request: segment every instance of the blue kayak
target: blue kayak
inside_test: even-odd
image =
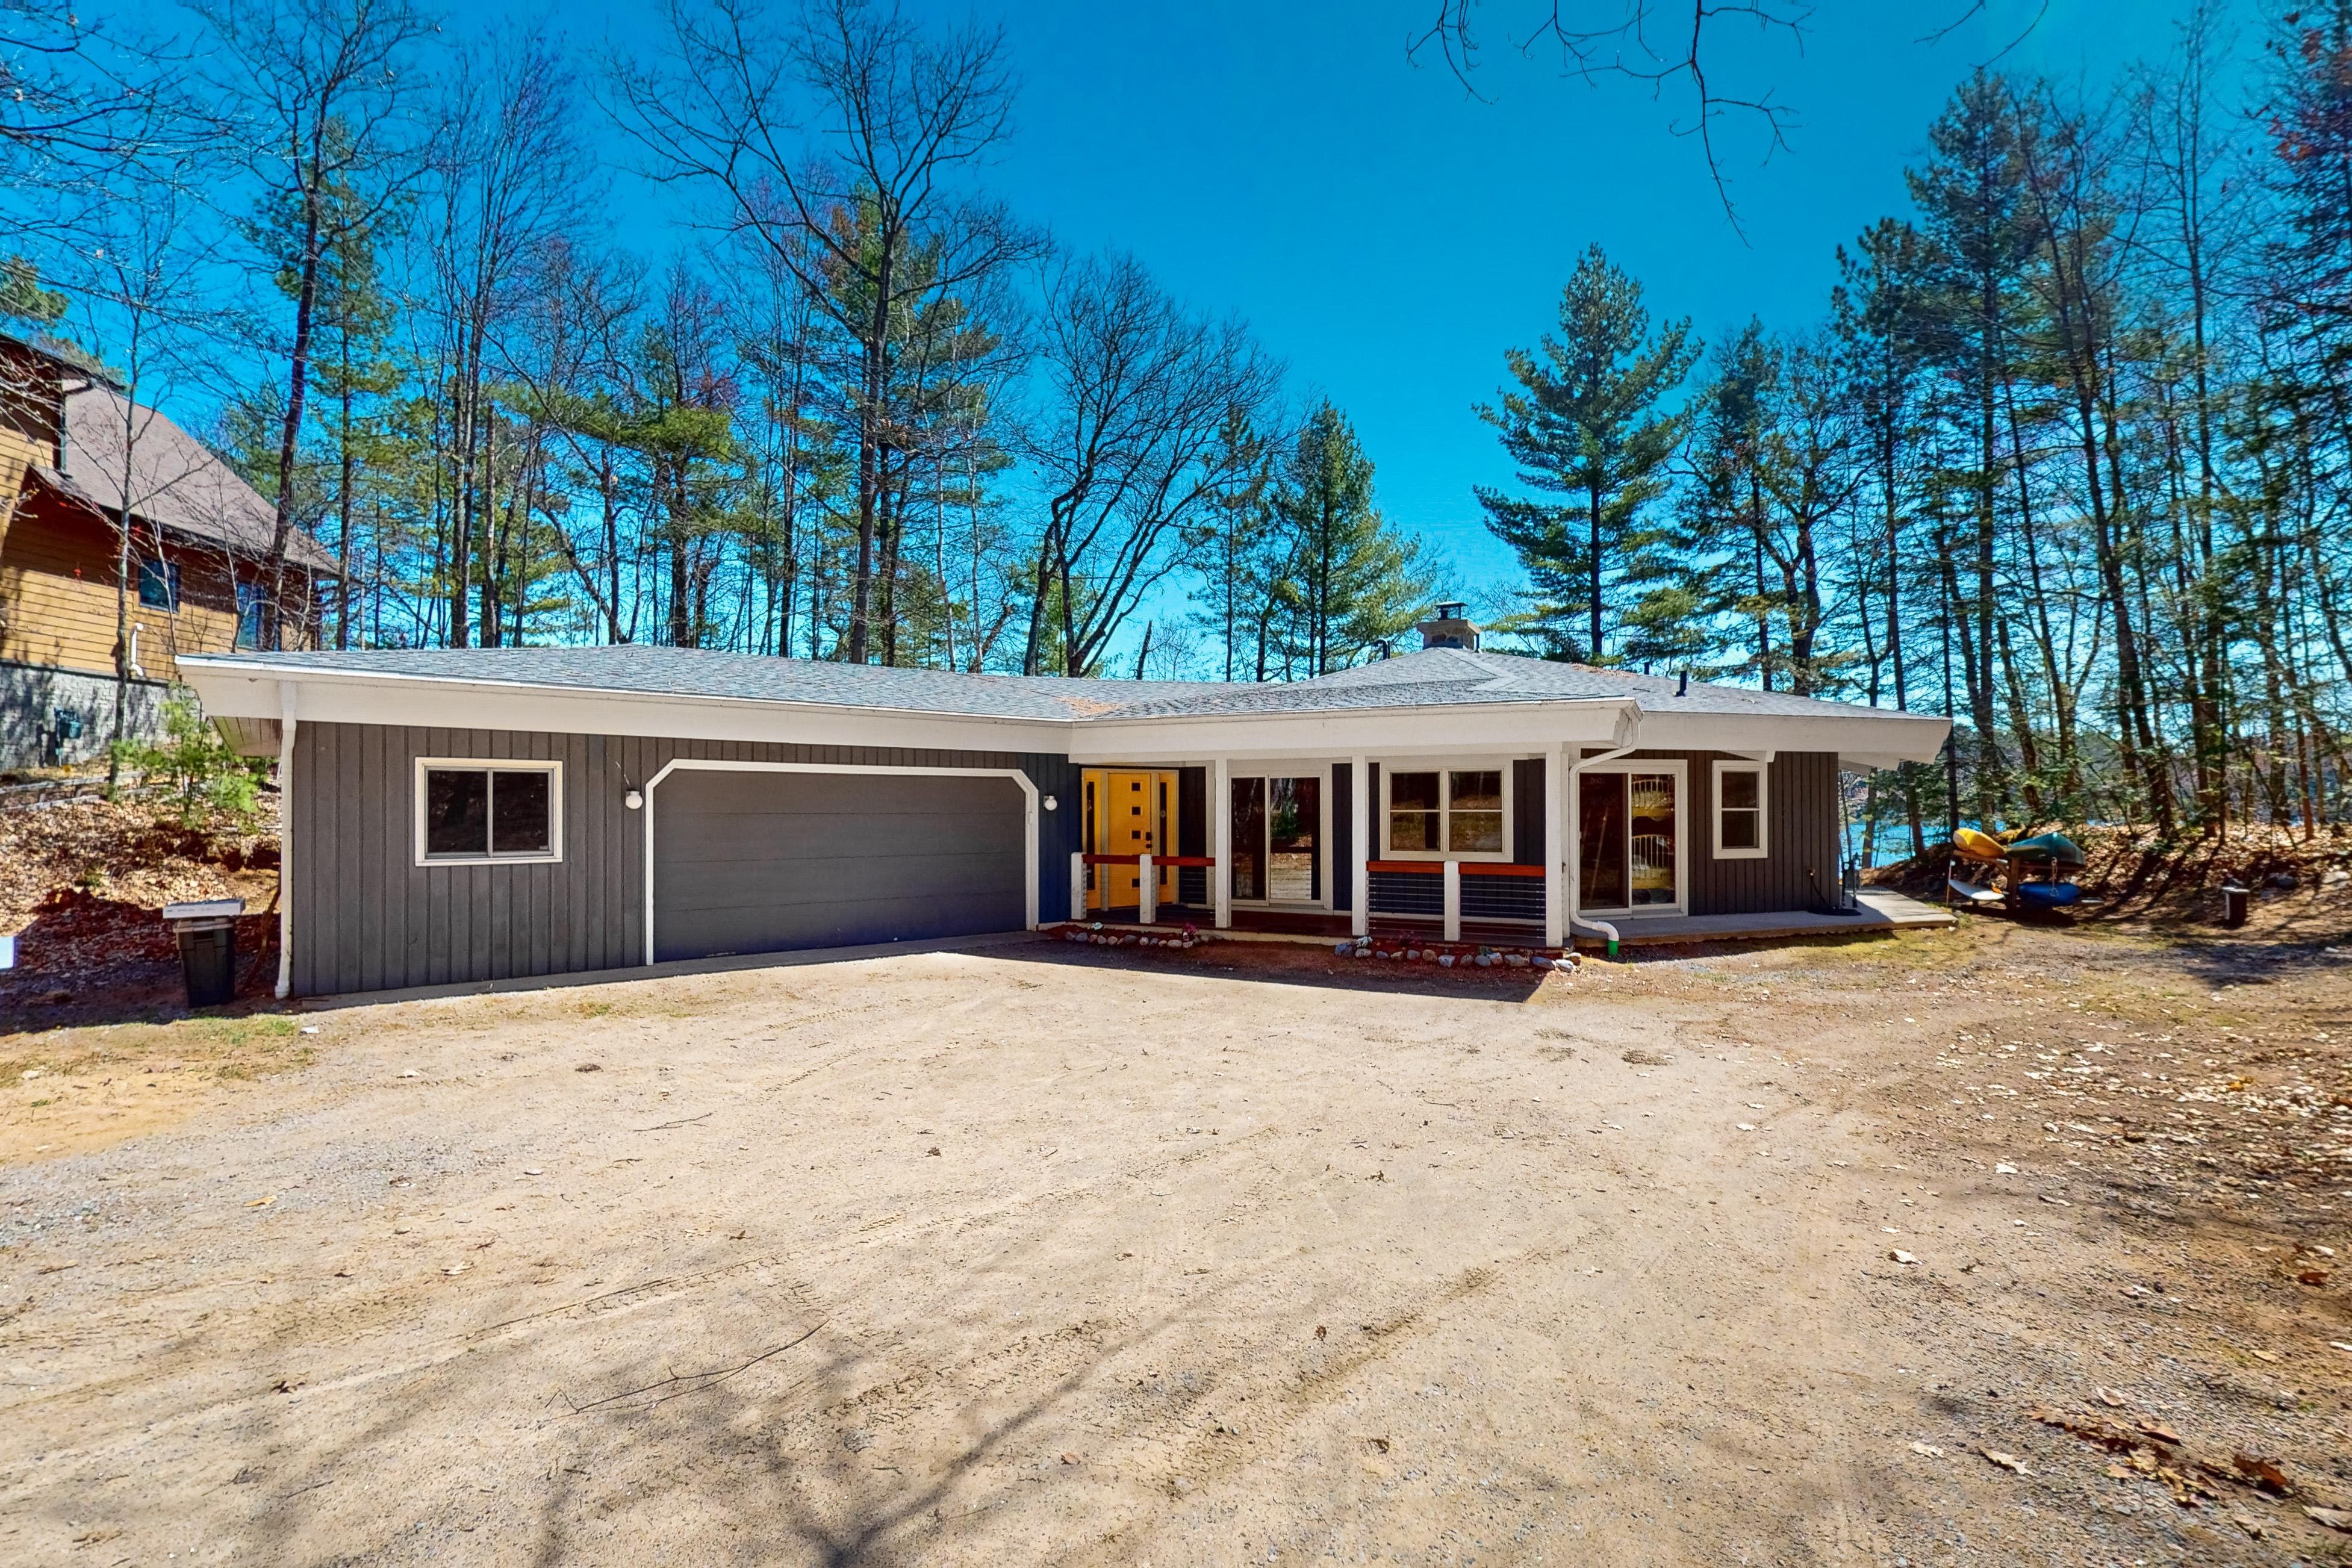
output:
[[[2080,887],[2071,882],[2021,882],[2015,887],[2014,895],[2020,905],[2027,909],[2050,910],[2067,908],[2077,903],[2082,896]]]

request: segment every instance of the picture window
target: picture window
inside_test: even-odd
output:
[[[1392,855],[1503,858],[1507,848],[1506,774],[1501,769],[1465,769],[1436,771],[1392,771],[1384,775],[1387,796],[1387,852]]]
[[[452,763],[420,765],[419,862],[481,863],[512,860],[550,860],[561,858],[559,764],[475,764]]]

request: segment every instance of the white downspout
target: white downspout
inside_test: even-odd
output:
[[[292,932],[291,904],[291,879],[294,847],[294,762],[297,724],[296,683],[280,681],[281,728],[278,779],[279,791],[280,864],[278,896],[278,934],[280,955],[273,995],[281,1000],[289,996],[291,986],[290,947]]]
[[[1623,743],[1590,757],[1580,756],[1565,770],[1568,799],[1580,809],[1578,778],[1586,768],[1626,756],[1635,750],[1641,712],[1638,705],[1629,705],[1621,719],[1614,739]],[[1606,941],[1608,956],[1614,958],[1619,954],[1620,931],[1612,923],[1585,917],[1580,912],[1580,830],[1576,836],[1566,863],[1567,897],[1564,910],[1570,928],[1580,924],[1601,934]]]

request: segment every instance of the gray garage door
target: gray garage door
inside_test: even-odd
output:
[[[864,944],[1022,929],[1026,921],[1024,795],[1009,778],[912,774],[821,774],[680,770],[663,781],[655,794],[655,952],[660,960]]]

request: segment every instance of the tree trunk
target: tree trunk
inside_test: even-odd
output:
[[[849,662],[866,663],[876,540],[880,431],[883,405],[887,393],[888,328],[897,235],[894,216],[886,210],[877,214],[882,252],[878,260],[874,300],[863,349],[862,403],[859,418],[858,536],[850,630]]]

